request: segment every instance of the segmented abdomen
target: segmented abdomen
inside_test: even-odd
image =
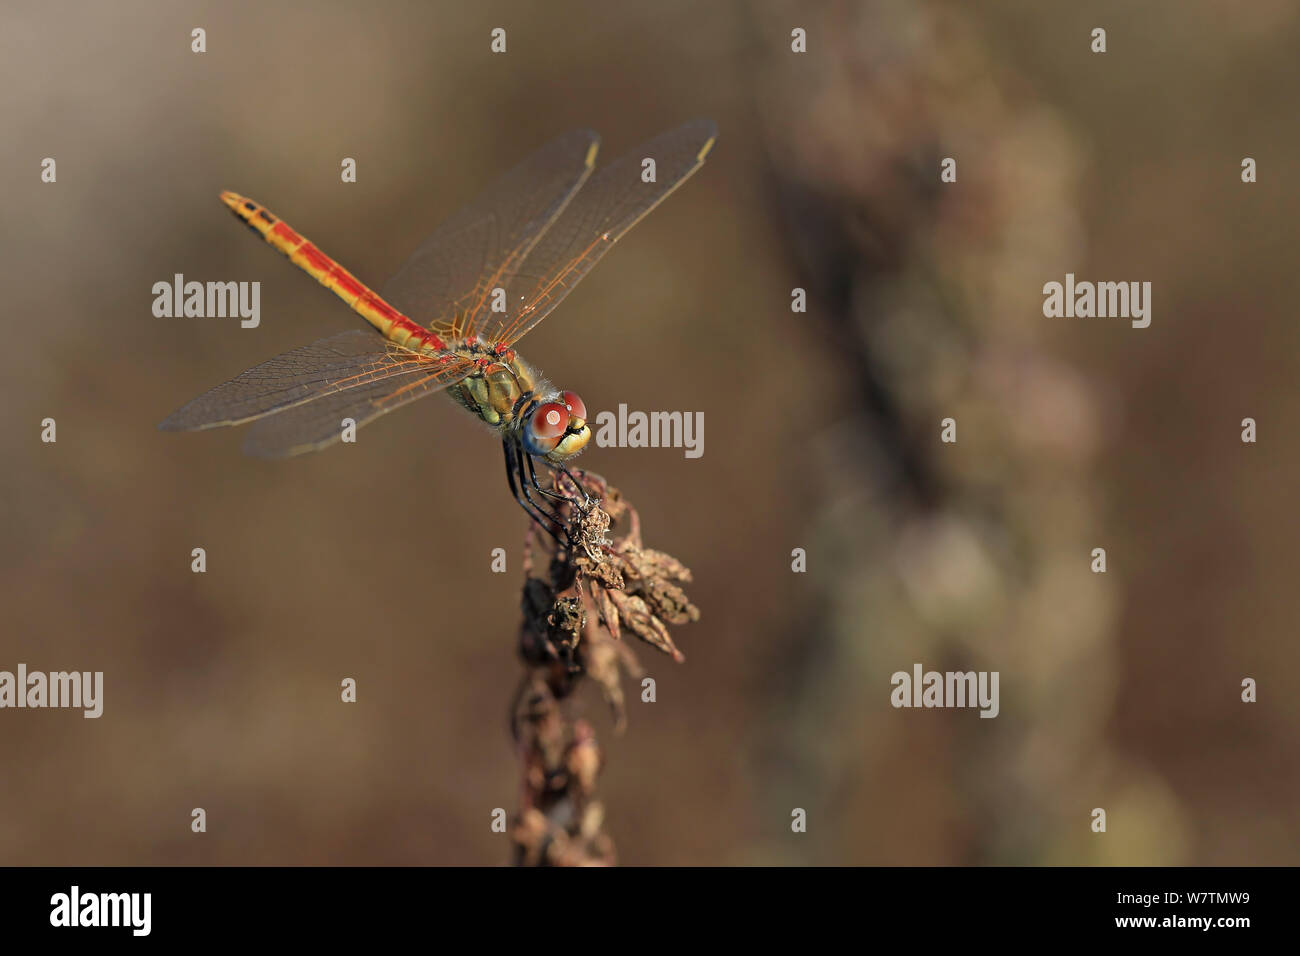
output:
[[[221,194],[222,200],[235,214],[293,262],[338,296],[390,340],[397,344],[416,351],[437,352],[445,351],[447,346],[439,336],[417,324],[395,309],[341,266],[264,207],[238,194],[227,191]]]

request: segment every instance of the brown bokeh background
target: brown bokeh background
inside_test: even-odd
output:
[[[202,390],[274,354],[360,323],[343,305],[235,224],[215,198],[224,187],[258,198],[371,285],[379,285],[441,219],[534,147],[577,125],[601,131],[606,159],[696,115],[716,118],[722,135],[704,170],[641,224],[520,347],[550,378],[599,407],[704,411],[705,455],[694,461],[671,449],[594,449],[581,462],[614,481],[642,512],[647,542],[685,560],[703,620],[675,632],[685,664],[639,649],[659,689],[618,737],[595,691],[580,702],[606,747],[603,799],[622,862],[655,864],[1006,863],[1297,864],[1300,833],[1295,654],[1297,355],[1295,244],[1299,17],[1287,2],[997,3],[959,3],[7,4],[0,20],[5,295],[0,529],[0,669],[103,670],[106,712],[96,721],[65,711],[0,711],[0,862],[12,864],[500,863],[508,842],[489,828],[493,808],[516,809],[518,780],[505,717],[521,669],[514,655],[524,520],[505,489],[497,442],[446,400],[425,400],[362,430],[357,444],[278,464],[242,458],[239,433],[162,434],[155,423]],[[889,675],[917,663],[1001,672],[1001,715],[891,709]],[[1041,284],[1064,277],[1153,282],[1152,325],[1043,318]],[[190,280],[260,280],[263,323],[153,317],[151,285],[180,271]],[[958,158],[958,184],[938,184],[939,159]],[[958,445],[939,444],[939,420],[958,419]],[[344,676],[359,681],[359,703],[338,703]],[[1108,574],[1089,573],[1091,548],[1107,548]],[[1259,183],[1240,183],[1241,157],[1259,161]],[[508,53],[489,53],[489,30],[507,28]],[[1109,53],[1088,52],[1094,26],[1108,29]],[[789,52],[793,26],[808,29],[808,54]],[[1259,444],[1238,440],[1244,416],[1259,421]],[[810,290],[809,312],[790,312],[793,286]],[[790,833],[791,808],[808,810],[809,833]],[[510,553],[510,574],[489,572],[495,547]],[[1259,680],[1259,703],[1240,702],[1242,678]],[[358,183],[339,182],[342,157],[358,160]],[[208,573],[190,573],[190,549],[207,549]],[[191,808],[207,809],[208,833],[190,833]],[[58,184],[39,182],[44,157],[58,160]],[[1090,832],[1092,808],[1108,809],[1108,833]],[[808,573],[791,573],[791,549],[808,549]],[[207,53],[189,52],[193,27],[207,29]],[[44,417],[57,419],[57,444],[39,442]]]

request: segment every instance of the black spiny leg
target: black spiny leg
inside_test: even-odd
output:
[[[554,521],[553,517],[542,512],[520,491],[523,487],[522,475],[516,456],[517,452],[512,442],[508,441],[503,441],[503,449],[505,457],[507,477],[510,489],[514,498],[530,517],[548,531],[553,534],[547,522]]]
[[[546,489],[539,482],[531,457],[527,459],[527,477],[533,488],[549,498],[572,504],[577,500],[564,494]],[[590,497],[569,471],[561,467],[557,469],[568,477],[583,496],[583,504],[590,504]]]
[[[546,497],[562,501],[566,500],[563,496],[547,491],[538,484],[535,475],[532,457],[517,445],[512,448],[516,467],[515,474],[521,490],[529,505],[561,527],[565,527],[566,523],[557,512],[550,510],[541,503],[534,499],[530,487],[535,488]]]
[[[567,539],[567,529],[565,523],[554,513],[542,508],[531,496],[526,482],[525,461],[531,465],[530,457],[510,441],[506,439],[503,443],[508,481],[512,494],[531,519],[535,521],[559,543],[560,539],[558,531],[564,531]]]

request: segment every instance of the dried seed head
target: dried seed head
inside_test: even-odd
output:
[[[558,472],[552,486],[568,500],[557,509],[566,522],[568,545],[534,555],[541,538],[530,526],[525,545],[520,654],[529,668],[515,700],[513,726],[523,768],[523,807],[511,832],[518,863],[529,865],[605,865],[614,863],[614,847],[603,829],[604,811],[594,795],[603,757],[590,723],[568,719],[565,705],[583,674],[590,674],[598,684],[621,732],[626,722],[621,674],[639,678],[643,673],[630,646],[621,639],[625,629],[679,662],[685,660],[669,634],[668,626],[699,620],[699,610],[688,599],[681,585],[691,583],[691,571],[671,555],[642,547],[640,519],[635,510],[599,476],[580,472],[576,481]]]

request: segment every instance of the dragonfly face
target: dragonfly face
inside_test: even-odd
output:
[[[712,121],[696,121],[659,136],[593,174],[598,138],[588,129],[565,134],[527,158],[434,232],[377,294],[257,202],[229,192],[221,197],[234,214],[364,317],[374,330],[345,332],[273,358],[193,400],[160,424],[164,430],[194,430],[252,422],[244,450],[259,457],[284,457],[327,447],[340,439],[349,423],[357,427],[427,394],[444,390],[501,434],[512,490],[527,512],[551,530],[530,490],[544,493],[535,475],[534,459],[561,470],[591,439],[584,405],[573,392],[553,390],[518,355],[513,345],[552,311],[618,239],[701,166],[717,135]]]
[[[585,405],[575,393],[566,391],[551,400],[540,404],[526,417],[522,432],[522,440],[526,451],[535,456],[543,457],[549,464],[562,465],[580,453],[589,441],[591,434],[586,418]]]

